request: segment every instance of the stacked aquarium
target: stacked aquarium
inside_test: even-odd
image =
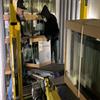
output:
[[[86,100],[91,98],[91,100],[100,100],[100,23],[99,25],[100,20],[84,20],[80,21],[67,21],[67,26],[68,30],[67,33],[66,50],[66,60],[65,69],[65,73],[68,77],[72,83],[76,88],[77,89],[76,93],[79,98],[80,93],[79,95],[78,89],[80,91],[82,91],[83,95],[85,94],[86,98],[87,96]],[[66,80],[66,75],[65,78]]]

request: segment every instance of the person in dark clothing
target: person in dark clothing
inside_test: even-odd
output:
[[[56,64],[57,62],[57,43],[56,43],[58,39],[59,35],[59,30],[56,17],[52,14],[50,12],[47,6],[45,5],[42,10],[40,14],[42,16],[46,18],[45,23],[44,35],[46,36],[47,40],[51,40],[51,55],[53,59],[53,52],[54,54],[54,59]]]
[[[23,5],[24,1],[22,0],[18,0],[17,3],[17,9],[16,16],[17,20],[20,24],[21,28],[21,37],[25,36],[24,35],[23,29],[23,25],[22,24],[24,20],[25,22],[24,14],[24,10],[26,10],[26,7]]]

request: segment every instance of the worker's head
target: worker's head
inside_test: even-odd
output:
[[[51,15],[49,10],[47,6],[45,5],[44,5],[42,10],[40,14],[42,16],[46,17],[48,19],[50,16]]]
[[[17,3],[17,14],[21,17],[22,17],[25,9],[26,9],[24,5],[23,6],[24,1],[22,0],[18,0]]]

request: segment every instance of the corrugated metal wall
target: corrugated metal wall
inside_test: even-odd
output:
[[[60,44],[59,53],[59,61],[60,63],[64,63],[65,53],[67,51],[63,51],[65,50],[65,41],[67,36],[66,33],[66,25],[65,27],[66,20],[79,19],[80,12],[79,8],[80,10],[80,3],[79,5],[80,0],[60,0],[60,9],[59,13],[60,11],[59,16],[59,20],[60,34],[60,41],[59,46]]]

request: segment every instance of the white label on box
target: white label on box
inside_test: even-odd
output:
[[[49,62],[50,61],[51,63],[51,48],[50,41],[39,41],[39,62],[42,63]]]

